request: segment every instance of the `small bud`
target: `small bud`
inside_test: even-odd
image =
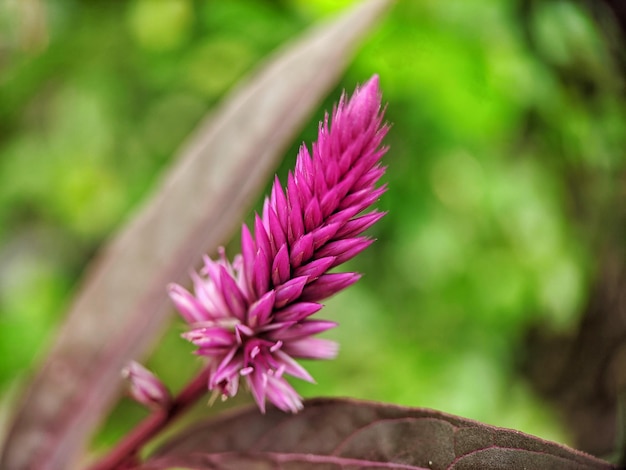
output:
[[[153,374],[139,363],[132,361],[122,371],[122,376],[130,381],[130,394],[133,399],[146,406],[153,408],[166,408],[170,402],[171,397],[167,389],[161,381]]]

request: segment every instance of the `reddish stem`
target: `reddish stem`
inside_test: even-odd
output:
[[[137,464],[137,452],[152,438],[178,417],[188,408],[207,392],[208,367],[197,375],[170,403],[168,407],[157,410],[137,425],[109,454],[89,468],[89,470],[110,470],[131,468]]]

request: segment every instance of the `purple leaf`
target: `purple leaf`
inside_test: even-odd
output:
[[[228,239],[275,168],[279,156],[345,67],[357,43],[380,17],[388,0],[371,0],[362,3],[336,20],[316,28],[277,55],[242,86],[237,87],[210,119],[202,123],[163,178],[162,182],[131,222],[103,249],[86,276],[57,339],[21,402],[6,440],[0,468],[66,469],[84,446],[104,415],[112,406],[121,384],[119,372],[129,360],[142,356],[162,327],[171,310],[166,291],[168,282],[182,282],[194,261]]]
[[[175,467],[198,469],[254,468],[281,469],[425,469],[444,470],[498,469],[608,470],[618,468],[581,452],[516,431],[495,427],[428,409],[412,408],[342,399],[315,399],[306,401],[303,411],[296,415],[285,414],[271,407],[264,416],[254,408],[197,425],[164,444],[141,468],[154,470]]]

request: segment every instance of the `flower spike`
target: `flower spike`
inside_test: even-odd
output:
[[[210,373],[208,388],[224,398],[236,395],[240,381],[246,383],[259,407],[264,413],[266,400],[285,411],[296,412],[302,408],[302,399],[283,376],[289,375],[308,381],[314,380],[295,358],[330,359],[336,356],[339,347],[335,342],[313,336],[336,326],[334,322],[310,319],[322,306],[319,302],[350,286],[361,276],[351,272],[327,272],[352,258],[369,246],[374,240],[360,235],[383,217],[384,213],[375,210],[364,213],[385,191],[385,186],[376,187],[386,168],[379,163],[388,148],[380,146],[389,128],[383,121],[378,77],[374,76],[361,87],[357,87],[350,99],[343,93],[330,118],[327,114],[319,127],[318,138],[310,152],[305,145],[300,148],[294,170],[288,174],[286,187],[276,178],[260,215],[256,216],[251,230],[243,224],[241,253],[231,264],[221,248],[217,261],[206,257],[203,269],[193,276],[194,294],[175,284],[169,287],[170,298],[191,329],[182,336],[197,346],[197,354],[207,358]]]

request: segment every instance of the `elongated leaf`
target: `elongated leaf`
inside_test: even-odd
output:
[[[143,466],[144,470],[176,467],[198,469],[254,468],[259,469],[331,469],[335,468],[467,470],[474,469],[497,469],[608,470],[616,467],[581,452],[516,431],[496,427],[427,409],[411,408],[343,399],[315,399],[305,402],[304,410],[295,416],[273,409],[263,416],[254,408],[204,423],[184,432],[167,443]]]
[[[214,115],[200,126],[150,199],[131,222],[101,253],[89,272],[42,370],[37,374],[18,411],[6,443],[0,467],[8,469],[65,469],[92,433],[119,390],[119,371],[129,359],[141,356],[162,326],[170,310],[164,289],[169,281],[183,282],[189,269],[204,252],[213,250],[233,232],[278,161],[278,157],[319,101],[338,78],[358,40],[366,34],[388,2],[384,0],[371,0],[363,3],[336,20],[316,29],[280,53],[244,85],[237,88]]]

